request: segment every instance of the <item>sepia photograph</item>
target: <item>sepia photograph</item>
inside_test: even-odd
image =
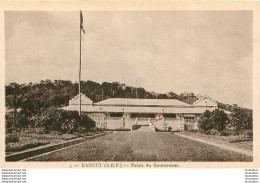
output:
[[[157,162],[253,162],[254,127],[253,122],[253,11],[227,10],[220,11],[166,10],[91,11],[80,10],[76,11],[4,11],[5,52],[5,162],[134,162],[128,167],[143,167],[137,162],[153,162],[155,168]],[[158,164],[158,167],[178,167],[178,164]],[[87,163],[83,166],[101,167],[104,165]]]

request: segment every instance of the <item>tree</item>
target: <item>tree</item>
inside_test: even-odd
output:
[[[228,118],[226,113],[225,112],[221,110],[215,109],[215,110],[211,112],[207,110],[208,111],[205,111],[199,119],[198,122],[198,127],[206,131],[213,129],[214,129],[220,132],[226,129],[226,126],[228,122]]]
[[[48,133],[51,131],[56,131],[64,133],[73,133],[81,131],[87,131],[94,127],[95,127],[95,122],[87,116],[83,114],[80,117],[78,112],[76,111],[69,111],[61,110],[53,108],[48,109],[42,113],[41,125],[46,133]]]
[[[228,122],[228,117],[226,113],[222,110],[219,110],[218,109],[214,110],[211,114],[211,119],[214,123],[214,129],[220,132],[226,129],[226,126]]]
[[[28,118],[25,114],[23,114],[20,112],[16,112],[15,117],[14,116],[13,112],[9,112],[11,113],[7,113],[5,117],[6,121],[6,128],[7,132],[12,132],[16,130],[20,130],[24,128],[28,127],[29,123],[30,125]]]
[[[211,118],[211,112],[208,110],[206,110],[200,117],[198,121],[198,126],[199,128],[204,130],[207,131],[213,129],[214,129],[214,123]]]
[[[174,99],[178,99],[178,94],[177,94],[172,91],[168,93],[169,98]]]
[[[253,126],[252,111],[236,108],[230,116],[230,126],[234,128],[235,131],[248,130],[252,130]]]

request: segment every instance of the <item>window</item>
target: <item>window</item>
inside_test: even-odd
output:
[[[176,118],[176,114],[170,113],[166,113],[162,115],[164,116],[162,117],[169,118]]]
[[[132,113],[131,116],[131,118],[155,118],[155,114],[149,113]]]
[[[183,118],[189,120],[194,119],[194,117],[185,117]]]
[[[194,119],[196,118],[192,117],[184,117],[184,120],[187,122],[194,122]]]
[[[122,117],[123,115],[123,113],[110,113],[110,117]]]

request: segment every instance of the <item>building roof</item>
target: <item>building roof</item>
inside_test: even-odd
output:
[[[205,108],[199,107],[201,108],[189,107],[184,108],[182,107],[178,107],[174,108],[168,107],[135,107],[111,106],[96,106],[82,105],[81,108],[82,112],[110,112],[108,113],[115,112],[120,112],[139,113],[174,113],[191,114],[189,113],[196,114],[200,114],[206,111],[207,110],[213,110],[216,108]],[[65,110],[75,111],[79,111],[79,106],[75,105],[72,105],[68,106],[61,108]]]
[[[143,113],[169,113],[192,114],[200,114],[208,110],[212,111],[216,108],[215,101],[210,99],[211,98],[206,98],[199,100],[194,103],[196,105],[191,105],[181,101],[174,99],[146,99],[124,98],[110,98],[96,103],[92,103],[90,99],[82,94],[81,98],[82,102],[81,108],[82,112],[106,112],[110,113],[115,112]],[[65,110],[75,111],[79,111],[79,96],[75,96],[69,103],[69,106],[63,107],[61,108]]]
[[[81,104],[84,105],[92,105],[93,103],[90,99],[83,94],[81,92]],[[76,96],[70,100],[69,101],[69,105],[79,105],[79,95]]]
[[[175,99],[144,99],[126,98],[110,98],[96,103],[93,105],[104,106],[185,106],[193,106],[191,105],[186,103]]]
[[[208,106],[217,107],[218,106],[216,101],[211,99],[212,98],[206,97],[202,97],[204,98],[201,98],[197,100],[192,104],[195,106],[205,106],[203,107]]]

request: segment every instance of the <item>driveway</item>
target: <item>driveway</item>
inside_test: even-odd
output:
[[[27,161],[199,161],[197,162],[206,161],[252,161],[252,157],[226,150],[206,144],[188,139],[167,132],[158,133],[140,130],[141,131],[129,132],[120,132],[109,134],[105,136],[91,140],[81,144],[45,155],[40,156]]]

